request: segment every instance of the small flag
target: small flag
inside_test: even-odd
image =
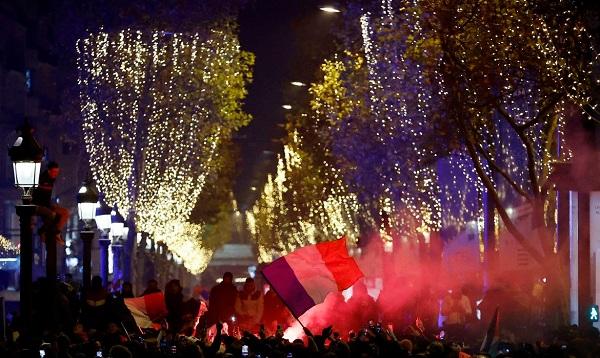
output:
[[[296,318],[300,317],[306,311],[317,304],[322,303],[330,292],[341,291],[351,286],[359,279],[364,276],[354,259],[348,255],[345,238],[303,247],[291,253],[272,262],[263,269],[262,273],[267,280]]]
[[[500,332],[499,325],[499,307],[497,307],[495,311],[494,315],[491,321],[484,339],[481,346],[480,351],[481,352],[491,353],[492,350],[499,341],[500,337],[499,336]]]
[[[149,328],[153,327],[153,322],[164,318],[168,313],[163,294],[162,292],[158,292],[135,298],[127,298],[124,300],[125,304],[131,313],[137,325],[141,328]]]

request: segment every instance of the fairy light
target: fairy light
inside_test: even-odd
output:
[[[109,203],[116,203],[123,212],[134,211],[137,228],[153,236],[156,240],[165,242],[184,262],[189,271],[198,272],[202,271],[213,252],[202,248],[202,225],[187,223],[198,197],[205,187],[208,177],[219,168],[219,144],[231,135],[232,131],[249,122],[250,116],[241,110],[241,101],[247,93],[245,87],[249,80],[253,56],[241,50],[233,27],[224,26],[205,35],[155,32],[149,34],[127,29],[117,33],[97,32],[79,40],[77,45],[83,134],[94,178]]]
[[[359,211],[355,196],[348,193],[341,180],[326,181],[310,180],[307,185],[304,175],[314,176],[315,174],[306,153],[301,152],[302,140],[298,132],[292,132],[289,143],[284,146],[283,156],[278,156],[276,175],[268,175],[267,181],[260,196],[251,210],[246,213],[246,221],[251,235],[257,243],[260,262],[268,262],[299,247],[325,240],[329,240],[345,236],[353,243],[359,237],[355,214]],[[308,201],[304,193],[319,191],[326,185],[331,189],[331,194]],[[334,179],[337,175],[332,167],[325,167],[326,171],[325,176]]]
[[[3,256],[10,256],[19,255],[20,250],[19,246],[16,245],[11,241],[5,237],[1,235],[0,236],[0,255]]]
[[[312,113],[293,126],[302,133],[290,132],[282,157],[278,158],[277,172],[270,176],[247,221],[258,243],[261,260],[265,261],[300,244],[322,239],[321,234],[356,228],[356,212],[370,225],[379,225],[380,236],[387,241],[395,235],[405,238],[453,227],[459,230],[474,222],[482,244],[483,199],[487,192],[474,166],[478,163],[503,201],[520,204],[547,180],[552,160],[569,158],[572,154],[563,146],[567,104],[585,105],[591,102],[590,89],[594,79],[590,64],[574,58],[569,43],[590,45],[590,35],[575,20],[575,12],[566,1],[559,1],[551,17],[542,16],[528,1],[486,2],[479,5],[458,4],[453,8],[438,8],[441,4],[420,0],[403,1],[400,8],[395,0],[382,0],[380,9],[363,13],[358,20],[362,42],[361,52],[344,51],[325,61],[321,67],[323,77],[309,88]],[[449,42],[458,67],[456,72],[466,106],[463,110],[478,145],[479,154],[472,158],[465,146],[465,139],[458,136],[447,146],[431,145],[432,138],[439,138],[437,123],[440,116],[450,124],[448,131],[460,130],[452,118],[444,119],[446,99],[452,94],[446,80],[448,62],[443,57],[442,39]],[[311,179],[330,189],[326,196],[305,203],[301,194]],[[345,205],[355,211],[337,212],[331,208]],[[457,28],[430,25],[443,23],[448,18]],[[491,107],[485,98],[492,95],[498,100]],[[594,61],[600,57],[590,47]],[[317,144],[306,145],[307,139]]]
[[[178,221],[171,223],[163,228],[156,234],[160,237],[167,243],[170,250],[178,255],[183,261],[183,265],[193,274],[198,274],[204,271],[212,258],[213,252],[211,248],[205,247],[202,243],[205,233],[205,227],[199,224],[195,224],[187,222]]]
[[[423,1],[403,2],[401,12],[395,14],[390,0],[382,0],[381,5],[382,17],[366,11],[360,19],[360,23],[369,81],[369,106],[374,118],[376,136],[384,144],[390,144],[392,148],[382,153],[394,153],[393,148],[407,148],[393,139],[404,137],[417,148],[423,148],[420,141],[429,130],[427,124],[431,114],[447,94],[442,73],[438,33],[422,27],[420,18],[427,8],[430,23],[439,14]],[[470,23],[476,28],[460,30],[478,35],[463,41],[475,41],[476,46],[485,43],[486,51],[479,54],[487,55],[497,68],[502,85],[499,92],[502,106],[518,125],[525,125],[539,114],[543,105],[551,102],[552,96],[562,88],[569,101],[582,105],[590,101],[588,88],[592,77],[589,65],[570,67],[569,53],[557,49],[556,45],[570,33],[590,44],[590,40],[583,27],[574,23],[574,11],[566,6],[562,15],[566,22],[549,24],[546,18],[536,15],[527,2],[517,0],[510,3],[501,14],[495,8],[485,13],[499,18],[478,20]],[[463,227],[466,221],[481,217],[484,188],[475,171],[471,158],[461,148],[439,159],[435,153],[420,149],[413,153],[401,152],[393,166],[414,157],[417,165],[408,171],[416,174],[412,180],[404,180],[399,208],[391,209],[386,195],[390,190],[388,185],[382,184],[383,190],[380,213],[388,214],[403,207],[408,208],[416,219],[433,228],[452,226]],[[475,119],[483,150],[527,193],[530,185],[523,141],[516,136],[513,128],[501,118],[489,115],[489,108],[483,105],[476,105],[468,109],[469,115]],[[552,161],[556,156],[552,133],[543,137],[544,129],[556,127],[561,147],[563,141],[564,118],[561,99],[549,111],[549,115],[527,129],[524,135],[533,147],[535,172],[540,184],[546,180]],[[436,171],[423,165],[427,158],[444,161],[451,175],[442,181],[436,177]],[[466,84],[467,101],[478,102],[481,92],[492,90],[470,86],[478,80],[461,76],[461,82]],[[478,54],[458,51],[457,56],[462,63],[477,65]],[[503,198],[512,189],[497,175],[491,179]],[[537,78],[527,74],[531,57],[536,59],[540,72]],[[415,53],[405,54],[405,50],[417,47],[424,58],[415,58]],[[457,19],[469,10],[459,6],[452,15]],[[430,190],[413,190],[428,180],[432,185]],[[513,43],[528,47],[527,51],[515,52]],[[493,169],[483,160],[484,171],[491,177]],[[500,25],[507,15],[510,25]],[[410,98],[411,87],[416,95],[416,100]],[[404,26],[395,26],[392,18]],[[437,198],[447,199],[444,205]],[[438,13],[447,14],[447,8]],[[346,83],[345,88],[355,87]]]

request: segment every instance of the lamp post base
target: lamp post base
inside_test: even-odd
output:
[[[92,243],[94,236],[94,231],[86,230],[80,232],[80,237],[83,243],[83,275],[82,280],[83,288],[83,292],[85,295],[89,288],[91,280],[91,259]]]
[[[16,205],[16,212],[20,219],[20,280],[19,284],[20,288],[20,303],[21,335],[26,338],[29,338],[29,328],[32,317],[32,288],[33,248],[33,221],[32,219],[36,209],[36,205]]]
[[[109,261],[108,257],[109,255],[108,251],[111,240],[109,239],[103,238],[99,240],[100,252],[100,275],[102,279],[103,286],[106,287],[108,283],[108,267]]]

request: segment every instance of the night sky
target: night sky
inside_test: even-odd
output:
[[[255,53],[254,79],[245,102],[245,110],[254,117],[249,126],[242,129],[236,137],[242,157],[239,163],[238,176],[235,192],[241,209],[246,209],[259,193],[268,173],[274,168],[276,155],[282,148],[278,140],[285,134],[282,128],[285,118],[285,111],[281,106],[286,103],[294,106],[305,105],[307,87],[295,87],[290,84],[291,80],[309,83],[314,79],[320,63],[333,49],[333,27],[340,14],[328,14],[318,10],[323,1],[303,0],[252,0],[241,12],[239,20],[240,30],[240,39],[243,49]],[[252,191],[252,186],[258,190]]]

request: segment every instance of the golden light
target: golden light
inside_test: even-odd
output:
[[[320,10],[325,12],[328,13],[337,13],[341,12],[340,10],[331,6],[324,6],[319,8]]]
[[[107,203],[116,203],[123,213],[134,212],[137,229],[150,234],[154,240],[166,242],[178,256],[182,257],[187,268],[199,273],[204,267],[209,253],[202,249],[202,230],[187,221],[199,195],[205,188],[207,179],[218,167],[218,146],[221,141],[231,135],[232,131],[249,122],[250,117],[241,110],[241,101],[245,95],[253,59],[252,55],[241,51],[237,36],[231,27],[215,29],[204,35],[123,30],[117,33],[97,32],[79,40],[77,46],[83,135],[90,161],[90,168],[100,191],[105,194]]]

